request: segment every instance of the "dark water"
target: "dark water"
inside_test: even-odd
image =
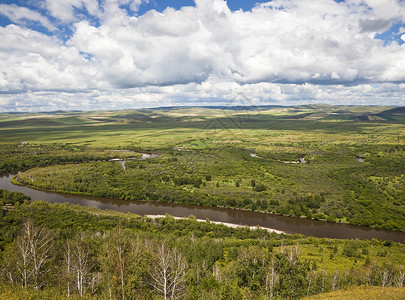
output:
[[[288,233],[295,233],[318,237],[339,238],[345,238],[350,239],[354,238],[365,239],[375,238],[381,240],[390,240],[403,243],[405,240],[405,233],[380,230],[344,224],[332,223],[274,215],[256,212],[223,208],[205,207],[181,204],[137,201],[128,201],[96,197],[82,196],[40,191],[23,186],[19,186],[13,185],[10,181],[13,175],[0,176],[0,188],[8,190],[21,192],[31,197],[32,200],[41,200],[52,203],[60,203],[67,202],[80,205],[98,207],[102,209],[107,209],[125,212],[132,212],[141,215],[165,215],[166,213],[177,217],[185,217],[192,215],[199,219],[204,219],[208,218],[212,221],[231,223],[252,226],[258,225],[264,227],[279,230]]]

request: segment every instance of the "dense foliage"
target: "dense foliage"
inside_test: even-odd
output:
[[[195,149],[187,151],[160,149],[160,157],[142,161],[128,161],[124,170],[121,165],[113,162],[96,162],[77,165],[66,165],[32,169],[18,176],[22,183],[38,188],[129,200],[152,200],[164,202],[177,202],[208,206],[231,207],[272,212],[294,216],[304,216],[308,218],[345,221],[355,225],[371,226],[384,229],[405,230],[405,178],[403,174],[405,157],[405,150],[403,146],[343,145],[330,145],[324,146],[314,143],[293,143],[288,147],[301,149],[309,163],[301,164],[289,164],[284,161],[286,154],[273,151],[259,151],[259,157],[251,157],[247,151],[238,147],[227,146],[221,148]],[[366,158],[364,162],[358,162],[355,156],[362,152]],[[298,153],[290,153],[290,157],[298,157]]]
[[[30,198],[22,193],[16,192],[12,192],[2,189],[0,189],[0,206],[5,206],[9,205],[12,206],[21,204],[28,200],[30,200]]]
[[[42,202],[23,203],[0,220],[2,233],[5,238],[0,256],[1,262],[1,277],[0,292],[6,285],[13,286],[17,294],[31,289],[38,298],[52,297],[84,296],[102,298],[126,299],[141,298],[153,299],[158,297],[196,299],[263,299],[271,297],[280,298],[297,298],[361,284],[384,286],[402,286],[404,282],[404,268],[405,256],[403,246],[390,242],[349,240],[344,241],[275,234],[262,230],[251,230],[247,228],[231,228],[206,222],[198,222],[192,217],[182,220],[167,217],[152,220],[134,215],[64,204],[50,204]],[[167,273],[167,283],[173,288],[166,291],[159,288],[164,280],[161,272],[164,268]],[[7,295],[8,288],[2,292]],[[38,257],[43,263],[38,264]],[[346,263],[352,266],[347,268]]]
[[[57,112],[50,114],[0,114],[0,174],[19,171],[18,179],[24,184],[43,189],[131,200],[150,200],[186,203],[208,206],[222,206],[355,224],[405,232],[405,117],[403,108],[334,106],[260,107],[255,110],[186,108],[107,112]],[[181,298],[190,299],[248,299],[297,298],[362,285],[403,287],[405,277],[405,245],[387,241],[337,240],[274,234],[262,229],[232,228],[210,222],[198,222],[193,216],[179,221],[169,216],[153,219],[133,215],[65,204],[31,203],[23,194],[0,190],[0,202],[8,212],[0,218],[0,298],[39,299],[54,298],[129,299]],[[110,159],[137,157],[143,152],[160,154],[155,158],[116,163]]]
[[[103,160],[107,160],[119,157],[135,157],[139,154],[129,152],[107,151],[100,149],[87,149],[83,144],[77,145],[68,143],[38,144],[23,143],[17,144],[2,144],[0,148],[0,174],[3,174],[27,169],[28,168],[67,163],[91,161]]]

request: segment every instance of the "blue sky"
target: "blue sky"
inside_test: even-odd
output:
[[[0,0],[0,65],[0,111],[27,111],[73,109],[91,110],[184,105],[225,105],[231,103],[270,104],[287,105],[309,103],[405,105],[405,0],[275,0],[271,1],[175,0]]]
[[[185,6],[195,7],[195,0],[149,0],[149,1],[145,1],[139,5],[139,10],[136,12],[131,12],[127,4],[120,5],[127,10],[129,14],[140,16],[151,10],[162,12],[168,7],[171,7],[178,10]],[[405,27],[405,24],[400,20],[395,20],[390,28],[383,32],[376,34],[376,38],[383,40],[385,45],[395,42],[401,45],[405,43],[401,38],[399,31],[400,27]],[[236,11],[240,10],[245,11],[249,11],[256,6],[270,1],[242,0],[227,0],[227,5],[231,11]],[[47,12],[38,5],[34,4],[39,1],[10,0],[0,0],[0,3],[12,5],[24,6],[42,13],[43,14],[47,15]],[[72,32],[68,27],[59,24],[58,29],[64,33],[60,35],[60,38],[67,40]],[[47,34],[53,34],[45,28],[33,22],[29,26],[40,32]],[[6,26],[13,23],[7,16],[0,14],[0,26]],[[85,15],[87,18],[91,19],[95,22],[98,22],[84,9],[79,9],[75,8],[76,13]],[[344,2],[344,0],[335,0],[336,3]],[[49,19],[55,19],[50,16],[48,14]],[[102,1],[98,0],[101,5]]]

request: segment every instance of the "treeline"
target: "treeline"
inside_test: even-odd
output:
[[[12,172],[24,170],[28,168],[67,163],[106,160],[119,157],[137,156],[135,154],[126,152],[112,152],[108,150],[100,149],[87,149],[85,145],[77,144],[59,144],[55,143],[51,144],[2,144],[0,148],[0,174],[4,174]]]
[[[181,221],[170,217],[153,220],[133,215],[63,204],[50,204],[41,202],[23,204],[6,216],[0,219],[2,237],[6,237],[0,256],[1,263],[0,272],[1,279],[0,290],[15,290],[15,295],[30,290],[39,298],[50,297],[84,297],[102,299],[249,299],[289,298],[293,299],[362,284],[384,286],[403,286],[405,275],[402,256],[398,255],[394,260],[390,252],[399,253],[400,245],[391,242],[341,241],[272,234],[264,230],[251,230],[247,228],[231,228],[206,222],[197,222],[193,217]],[[350,269],[330,270],[304,255],[302,250],[309,244],[315,244],[319,247],[331,248],[336,254],[359,259],[364,255],[370,258],[363,264],[355,265]],[[377,247],[387,252],[386,256],[377,259],[368,252]]]
[[[29,197],[22,193],[18,192],[12,192],[2,189],[0,189],[0,206],[6,205],[10,205],[12,206],[21,204],[31,199]]]

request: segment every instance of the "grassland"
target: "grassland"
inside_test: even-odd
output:
[[[381,299],[382,300],[399,300],[405,298],[405,291],[403,288],[383,287],[373,287],[362,286],[358,287],[352,288],[342,291],[336,291],[328,293],[309,297],[304,299],[312,300],[331,299],[356,300],[360,300],[364,299],[377,300]]]
[[[30,170],[18,177],[23,183],[39,188],[132,200],[152,200],[188,203],[211,206],[223,206],[266,211],[296,216],[334,221],[394,230],[405,231],[405,121],[404,108],[349,106],[259,107],[248,110],[196,108],[180,108],[124,111],[82,112],[58,112],[50,114],[0,114],[0,135],[2,143],[0,161],[0,171],[4,172],[63,163],[102,160],[131,154],[107,151],[114,149],[126,149],[139,152],[155,152],[161,155],[153,160],[128,162],[126,172],[117,164],[110,162],[96,162],[78,165],[56,166]],[[297,164],[303,158],[307,163]]]

